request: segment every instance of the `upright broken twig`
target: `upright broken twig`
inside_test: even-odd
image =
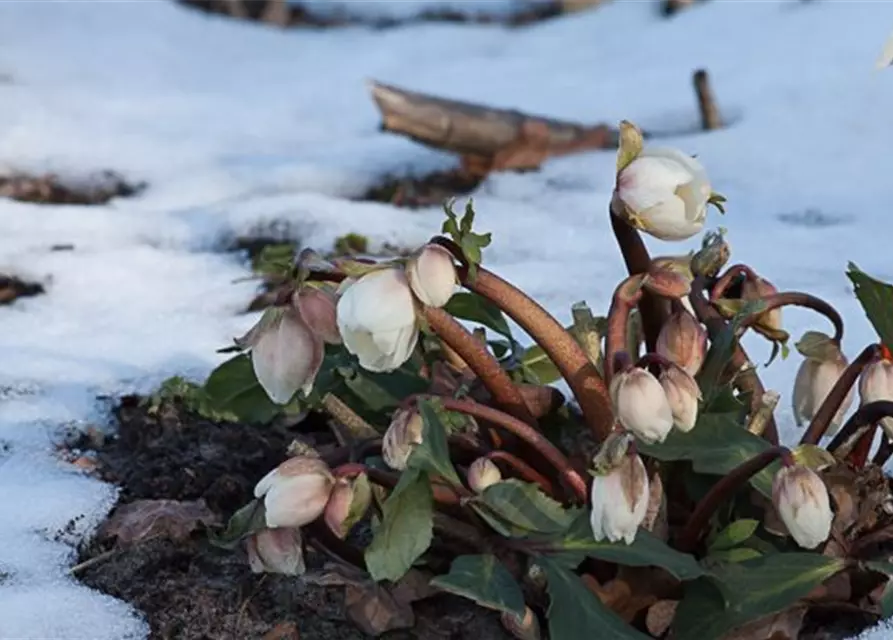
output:
[[[693,75],[693,81],[697,97],[699,109],[701,117],[702,127],[705,130],[714,130],[722,127],[722,121],[710,84],[709,77],[707,71],[703,69],[698,69]]]

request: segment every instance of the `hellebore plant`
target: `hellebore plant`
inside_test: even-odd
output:
[[[481,261],[491,236],[473,231],[474,211],[470,200],[461,219],[447,204],[443,232],[408,258],[377,262],[344,259],[332,265],[305,251],[283,276],[290,285],[252,331],[236,343],[238,354],[210,376],[204,397],[217,411],[259,424],[303,409],[327,413],[331,436],[293,444],[282,463],[258,481],[254,501],[240,509],[213,541],[228,548],[246,545],[251,570],[296,575],[305,571],[304,544],[369,574],[385,590],[412,574],[425,576],[435,591],[457,594],[498,612],[506,630],[518,638],[619,638],[672,637],[678,640],[713,640],[746,627],[749,637],[805,637],[812,612],[832,611],[852,625],[867,625],[893,612],[890,590],[893,514],[889,480],[877,469],[893,452],[887,439],[868,462],[878,423],[893,437],[893,364],[886,346],[893,340],[893,288],[851,267],[848,274],[881,339],[850,362],[842,352],[843,322],[831,305],[807,293],[780,291],[746,264],[726,267],[731,251],[722,233],[707,233],[697,253],[651,260],[639,231],[664,240],[684,240],[704,230],[709,205],[723,206],[700,163],[680,150],[647,149],[636,126],[623,122],[610,220],[630,275],[617,285],[607,318],[594,318],[584,302],[573,306],[573,326],[565,327],[524,292],[485,268]],[[780,310],[789,304],[813,309],[831,321],[833,336],[811,330],[796,345],[804,359],[790,398],[798,424],[805,426],[800,443],[780,444],[773,413],[781,394],[765,389],[739,338],[751,328],[779,346],[787,341]],[[521,327],[534,343],[526,348],[515,338],[507,319]],[[562,379],[573,394],[571,403],[549,384]],[[862,405],[845,419],[857,382]],[[791,632],[773,631],[781,614]],[[833,437],[826,450],[818,445],[824,435]]]

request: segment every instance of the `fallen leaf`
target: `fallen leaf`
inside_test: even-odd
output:
[[[660,539],[665,542],[669,539],[669,531],[666,496],[660,474],[658,470],[654,470],[650,477],[649,490],[649,500],[644,521],[641,525]]]
[[[656,637],[662,636],[670,626],[672,624],[679,602],[675,600],[660,600],[650,607],[646,616],[646,627],[651,634]]]
[[[146,539],[160,537],[176,540],[187,539],[191,533],[202,525],[207,526],[218,523],[218,517],[206,505],[203,499],[195,501],[157,500],[139,500],[122,506],[106,521],[101,530],[101,536],[108,538],[116,537],[120,544],[137,543]]]
[[[795,606],[778,613],[751,622],[723,636],[721,640],[753,640],[757,638],[768,640],[796,640],[799,636],[804,616],[808,608],[804,605],[795,605]]]
[[[345,591],[345,606],[347,615],[363,632],[376,637],[388,631],[413,627],[415,623],[415,617],[410,604],[398,602],[390,592],[384,586],[370,582],[362,586],[348,585]]]
[[[300,635],[297,627],[294,622],[281,622],[263,636],[261,640],[300,640]]]

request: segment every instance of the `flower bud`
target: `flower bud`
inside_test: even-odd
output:
[[[330,497],[324,512],[324,518],[327,525],[338,538],[343,539],[347,536],[353,526],[365,516],[371,502],[372,494],[371,487],[365,474],[361,474],[352,479],[340,478],[336,481]]]
[[[254,492],[255,497],[264,500],[266,524],[269,528],[286,527],[301,527],[317,519],[323,512],[330,497],[334,483],[334,479],[326,463],[319,458],[299,456],[290,458],[269,473],[257,483]]]
[[[893,401],[893,362],[883,359],[867,366],[862,372],[859,383],[859,391],[862,405],[877,401]],[[893,418],[885,417],[879,422],[886,434],[888,439],[893,441]]]
[[[646,443],[651,444],[664,441],[673,426],[673,415],[668,399],[659,381],[648,370],[633,367],[624,371],[615,373],[610,383],[610,393],[616,416],[621,425]]]
[[[690,290],[691,285],[694,277],[691,265],[692,255],[688,255],[659,257],[652,259],[652,267],[671,271],[683,277],[686,281]],[[694,316],[695,313],[687,294],[679,299],[684,309]]]
[[[435,307],[441,307],[447,303],[454,292],[457,280],[457,274],[452,254],[446,249],[436,244],[428,244],[410,261],[407,267],[407,276],[413,292],[424,305]]]
[[[536,616],[530,607],[525,607],[525,611],[523,617],[516,614],[504,611],[501,615],[501,621],[505,629],[515,638],[519,640],[541,640],[541,634],[539,622]]]
[[[759,300],[777,294],[778,292],[775,286],[767,280],[759,276],[754,275],[745,279],[741,288],[741,297],[745,300]],[[765,329],[772,333],[783,332],[781,307],[762,313],[754,326],[755,329]]]
[[[391,422],[383,437],[382,450],[383,458],[386,464],[393,469],[401,471],[405,469],[409,458],[417,445],[422,443],[423,419],[417,411],[398,409],[394,414]]]
[[[251,535],[246,542],[249,564],[253,573],[276,573],[290,575],[302,575],[306,570],[303,554],[301,532],[296,528],[276,528],[274,529],[263,529]]]
[[[489,486],[502,480],[502,475],[496,464],[489,459],[484,457],[479,457],[469,466],[468,473],[468,482],[471,489],[477,493],[481,493]]]
[[[635,227],[663,240],[684,240],[700,232],[705,222],[707,205],[711,195],[711,188],[704,169],[696,159],[675,149],[646,148],[619,173],[614,198],[623,204],[622,211],[615,211]]]
[[[686,299],[691,290],[691,281],[683,275],[671,270],[665,269],[652,265],[652,266],[643,282],[643,287],[650,292],[662,297],[680,299]]]
[[[686,311],[680,311],[670,316],[661,329],[656,345],[656,352],[660,355],[679,366],[691,376],[695,376],[702,366],[707,350],[707,332],[694,316]]]
[[[687,432],[694,428],[697,420],[699,402],[701,398],[700,390],[696,381],[680,367],[672,364],[662,371],[660,377],[660,383],[668,400],[671,410],[675,427],[681,431]]]
[[[594,474],[591,490],[592,511],[590,517],[590,522],[595,540],[600,541],[606,538],[613,543],[623,539],[629,545],[634,541],[638,528],[646,516],[649,498],[649,483],[646,471],[641,458],[631,450],[614,468],[602,474]]]
[[[807,467],[796,464],[782,468],[776,475],[773,485],[773,501],[779,516],[798,545],[806,549],[814,549],[828,538],[833,520],[828,491],[822,479],[813,471]]]
[[[402,270],[390,267],[371,271],[343,289],[337,304],[337,325],[346,349],[358,357],[360,365],[365,369],[375,372],[389,372],[398,368],[409,359],[417,343],[418,337],[415,303],[410,287]]]
[[[302,318],[320,339],[329,344],[341,344],[341,337],[337,327],[336,309],[336,302],[334,293],[328,289],[304,286],[293,297],[293,304],[299,311]]]
[[[793,393],[793,413],[798,426],[811,421],[849,364],[847,359],[838,349],[836,356],[829,359],[823,359],[808,357],[803,360],[796,375]],[[832,436],[839,430],[843,423],[845,415],[854,400],[854,393],[851,388],[824,435]]]

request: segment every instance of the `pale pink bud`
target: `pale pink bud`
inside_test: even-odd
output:
[[[667,397],[673,417],[675,427],[681,431],[687,432],[694,428],[697,420],[699,402],[701,398],[700,390],[696,381],[680,367],[672,365],[662,371],[660,377],[660,383]]]
[[[350,479],[341,478],[337,480],[324,511],[324,518],[327,525],[337,537],[344,539],[356,523],[364,516],[370,505],[372,496],[371,487],[364,473],[354,478]]]
[[[328,344],[341,344],[341,337],[337,327],[336,309],[335,293],[327,289],[305,286],[293,296],[293,304],[299,311],[302,318],[318,337]]]
[[[468,470],[468,482],[471,489],[477,493],[482,493],[488,486],[502,481],[502,475],[496,464],[489,459],[484,457],[480,457],[473,461]]]
[[[656,352],[685,370],[691,376],[696,375],[702,366],[707,349],[707,334],[704,328],[693,315],[683,310],[672,315],[661,328],[656,345]]]
[[[276,528],[274,529],[264,529],[251,535],[246,542],[249,564],[253,573],[274,573],[290,575],[302,575],[306,570],[303,554],[301,532],[296,528]]]
[[[422,418],[417,411],[398,409],[394,414],[391,422],[383,437],[382,452],[385,463],[393,469],[401,471],[405,469],[410,456],[417,445],[422,443],[422,436],[424,423]]]
[[[813,471],[807,467],[797,464],[784,467],[776,474],[773,485],[773,501],[779,516],[798,545],[807,549],[814,549],[828,538],[833,520],[828,491],[822,479]]]
[[[618,174],[616,196],[625,206],[628,223],[662,240],[684,240],[700,232],[704,226],[708,201],[711,195],[711,187],[702,165],[694,158],[675,149],[655,148],[646,148],[627,166]]]
[[[742,282],[741,294],[743,300],[758,300],[772,296],[778,293],[776,287],[770,281],[758,276],[749,277]],[[754,328],[761,327],[767,329],[772,332],[779,332],[783,330],[782,321],[782,312],[780,307],[762,313]]]
[[[659,267],[652,264],[652,266],[643,282],[643,287],[650,292],[660,296],[668,298],[686,299],[691,290],[691,281],[683,275],[673,270]]]
[[[313,457],[297,456],[287,460],[266,475],[257,484],[254,491],[255,498],[263,498],[264,502],[267,526],[271,528],[282,527],[301,527],[315,520],[322,514],[329,499],[334,483],[334,479],[326,463],[320,459]]]
[[[648,370],[633,367],[625,371],[615,373],[610,383],[610,394],[617,419],[623,427],[648,444],[663,442],[673,426],[674,420],[668,399],[659,381]]]
[[[884,358],[867,366],[862,372],[859,383],[859,391],[862,405],[877,401],[893,401],[893,364]],[[879,423],[884,430],[888,439],[893,441],[893,418],[885,417]]]
[[[530,607],[526,607],[523,616],[504,611],[501,615],[501,621],[505,629],[511,633],[513,637],[519,640],[541,640],[541,634],[539,622],[536,616]]]
[[[383,268],[366,274],[344,289],[337,303],[337,324],[344,344],[347,350],[358,357],[360,365],[365,369],[376,372],[389,372],[398,368],[409,359],[417,343],[418,337],[415,302],[405,275],[402,270],[395,268]]]
[[[638,528],[646,516],[649,499],[649,483],[644,464],[637,454],[627,454],[615,466],[603,474],[594,474],[591,489],[591,508],[590,523],[595,541],[606,539],[612,542],[623,540],[628,544],[633,544]]]
[[[436,244],[428,244],[410,261],[407,267],[407,276],[413,292],[420,301],[427,306],[440,307],[446,304],[454,293],[457,279],[457,274],[452,255],[447,249]]]
[[[798,426],[811,421],[847,367],[848,363],[846,357],[840,352],[837,358],[824,360],[809,357],[805,358],[797,372],[793,393],[793,410],[795,419]],[[839,430],[843,423],[845,415],[854,400],[854,391],[851,389],[830,423],[825,435],[832,436]]]

